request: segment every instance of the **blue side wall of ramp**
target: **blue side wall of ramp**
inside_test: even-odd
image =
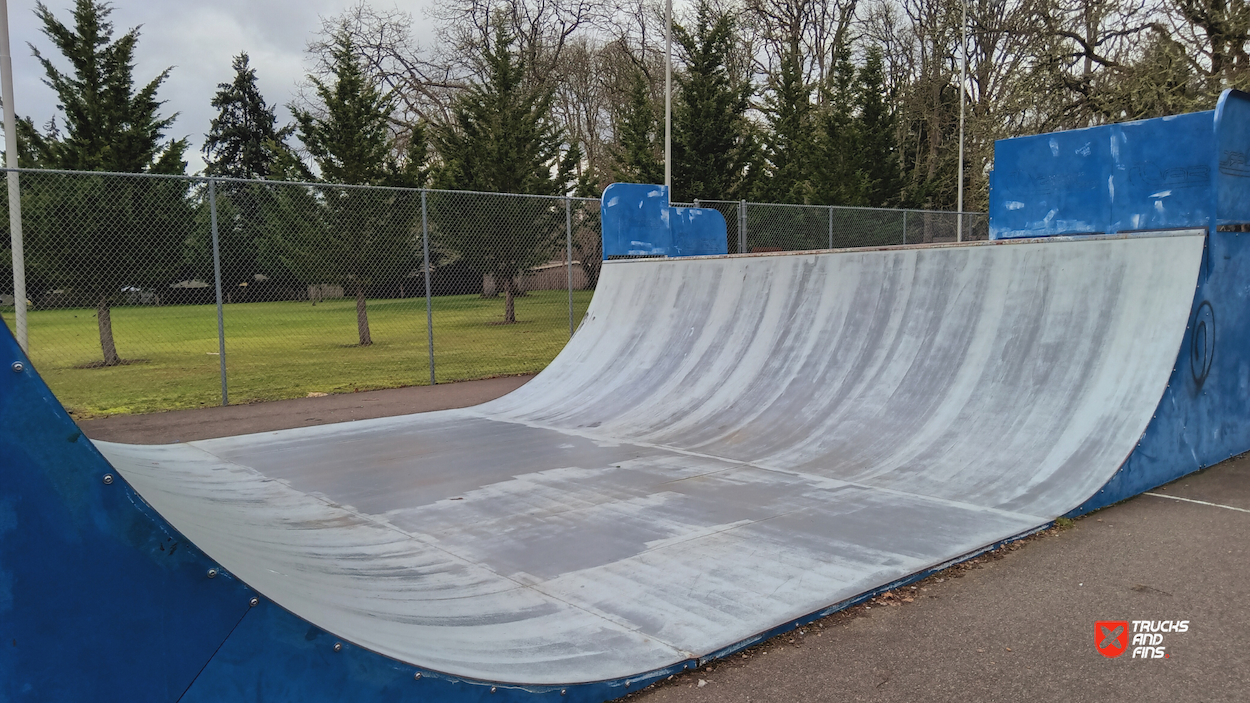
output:
[[[173,701],[183,694],[204,665],[249,610],[251,591],[225,573],[208,579],[213,562],[161,518],[111,468],[50,393],[5,327],[0,334],[0,573],[0,618],[4,635],[0,655],[0,699],[8,701]]]
[[[1076,515],[1115,503],[1250,450],[1250,232],[1215,231],[1208,234],[1197,288],[1176,363],[1158,407],[1143,436],[1122,467],[1102,489],[1070,514]]]

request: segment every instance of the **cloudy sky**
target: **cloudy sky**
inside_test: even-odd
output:
[[[355,0],[113,0],[114,37],[141,24],[141,36],[137,47],[135,81],[141,86],[166,67],[174,67],[158,96],[166,101],[163,114],[180,113],[169,136],[190,138],[189,171],[199,171],[203,166],[199,151],[215,110],[209,105],[218,83],[232,79],[231,57],[246,50],[258,74],[259,87],[269,104],[279,106],[278,117],[283,124],[291,119],[285,107],[306,71],[305,46],[320,26],[320,18],[336,15]],[[53,91],[42,83],[43,70],[32,56],[28,44],[36,45],[46,56],[58,56],[33,14],[36,0],[8,0],[14,70],[15,102],[18,114],[32,117],[39,126],[57,113]],[[424,46],[433,40],[433,33],[423,11],[431,0],[371,0],[379,8],[397,7],[414,15],[418,41]],[[67,25],[73,25],[70,10],[74,0],[45,0],[45,4]]]

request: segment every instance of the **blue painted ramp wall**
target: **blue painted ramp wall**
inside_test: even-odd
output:
[[[604,190],[601,202],[601,215],[604,258],[648,256],[678,257],[683,256],[719,255],[728,253],[727,230],[723,216],[715,209],[701,208],[670,207],[667,186],[622,183],[613,183]]]
[[[1080,514],[1115,503],[1250,450],[1250,285],[1250,233],[1217,231],[1208,235],[1197,289],[1186,330],[1171,377],[1154,416],[1136,448],[1106,486],[1070,514]]]
[[[995,168],[991,175],[991,239],[1072,234],[1096,234],[1208,225],[1216,204],[1211,196],[1214,148],[1213,137],[1213,111],[1002,140],[995,144]]]
[[[226,573],[209,579],[214,563],[162,519],[117,475],[56,401],[5,327],[0,334],[0,527],[0,622],[4,633],[0,656],[0,699],[7,701],[177,701],[247,612],[253,593]]]
[[[1250,221],[1250,95],[1237,91],[1226,91],[1219,102],[1215,111],[1215,168],[1217,172],[1216,191],[1217,225],[1243,224]]]
[[[992,239],[1079,234],[1096,234],[1212,226],[1250,221],[1250,94],[1230,90],[1223,93],[1215,110],[1083,129],[1001,140],[995,143],[995,167],[990,177],[990,226]]]

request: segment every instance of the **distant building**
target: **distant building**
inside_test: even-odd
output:
[[[544,290],[565,290],[569,288],[569,262],[562,260],[555,260],[532,268],[517,282],[521,292]],[[584,269],[576,259],[572,264],[572,289],[583,290],[588,287],[588,281]],[[483,277],[483,296],[493,296],[503,291],[498,290],[493,277],[486,273]]]

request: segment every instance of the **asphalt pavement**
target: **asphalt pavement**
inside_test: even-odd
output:
[[[489,401],[514,390],[528,381],[533,375],[520,375],[446,384],[329,395],[250,404],[199,408],[140,415],[117,415],[101,418],[76,420],[84,433],[92,439],[137,444],[175,443],[317,425],[472,406]]]

